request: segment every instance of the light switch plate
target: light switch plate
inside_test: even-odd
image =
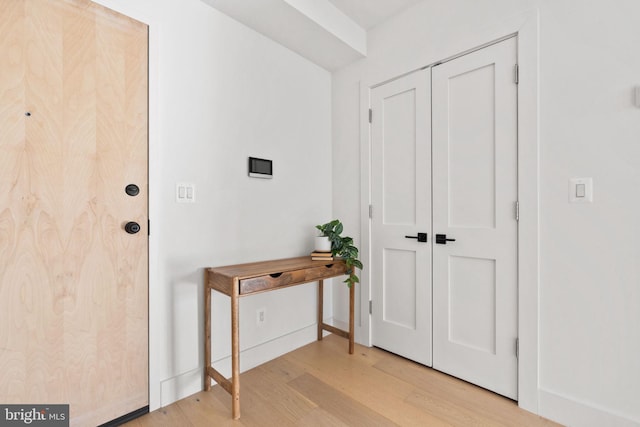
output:
[[[573,178],[569,180],[569,203],[591,203],[593,200],[593,189],[592,178]]]
[[[195,203],[195,185],[190,183],[176,183],[176,201],[179,203]]]

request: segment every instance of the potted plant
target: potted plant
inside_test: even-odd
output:
[[[334,257],[339,257],[345,260],[346,265],[350,272],[349,276],[344,282],[350,287],[359,282],[359,279],[355,272],[355,268],[362,269],[364,264],[358,259],[358,249],[353,244],[353,238],[346,236],[341,236],[344,227],[340,221],[336,219],[328,223],[315,226],[320,231],[321,235],[327,237],[331,244],[331,252]]]
[[[327,252],[325,253],[331,252],[332,248],[331,242],[328,237],[321,233],[319,235],[315,236],[314,240],[315,244],[315,251],[320,252]]]

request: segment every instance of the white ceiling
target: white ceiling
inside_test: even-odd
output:
[[[336,70],[366,56],[367,30],[424,0],[201,0],[236,20],[330,71]]]
[[[366,30],[368,30],[380,23],[410,7],[418,3],[423,0],[327,0],[331,3],[354,21],[360,26]]]

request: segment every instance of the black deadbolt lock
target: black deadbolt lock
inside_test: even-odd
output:
[[[131,234],[135,234],[139,232],[140,230],[140,226],[138,223],[134,222],[128,222],[125,226],[124,228],[127,233]]]
[[[130,184],[126,186],[125,191],[127,195],[132,196],[137,196],[139,193],[139,188],[137,185],[133,184]]]

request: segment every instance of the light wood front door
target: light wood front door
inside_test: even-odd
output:
[[[433,250],[433,364],[435,368],[512,398],[517,399],[517,368],[516,349],[517,327],[517,225],[516,216],[517,186],[517,86],[513,76],[516,59],[516,39],[512,38],[437,66],[432,71],[433,121],[433,231],[436,235]],[[438,233],[456,241],[437,242]]]
[[[70,404],[71,426],[99,425],[148,405],[148,330],[147,131],[147,27],[86,0],[6,0],[0,9],[0,403]],[[123,229],[128,222],[138,222],[140,231],[131,235]],[[139,195],[127,195],[124,188],[131,183],[139,186]]]
[[[431,207],[430,180],[431,161],[430,138],[430,104],[429,69],[416,72],[373,89],[371,93],[371,103],[373,114],[371,127],[372,149],[372,278],[372,344],[426,365],[431,365]],[[418,241],[418,233],[426,233],[426,241]]]

